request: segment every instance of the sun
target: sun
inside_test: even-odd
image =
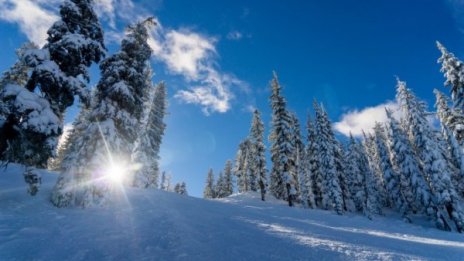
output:
[[[115,183],[122,183],[125,177],[126,172],[126,168],[123,166],[122,166],[115,164],[111,164],[105,172],[106,172],[106,175],[105,176],[111,181]]]

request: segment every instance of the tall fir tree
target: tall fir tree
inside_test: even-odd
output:
[[[225,192],[224,177],[223,172],[221,171],[218,176],[218,178],[214,187],[215,196],[213,197],[218,198],[223,198],[227,196]]]
[[[307,133],[307,142],[305,155],[308,166],[307,172],[309,176],[308,178],[312,184],[312,192],[314,200],[314,207],[322,207],[322,174],[321,172],[318,145],[316,141],[316,134],[313,122],[309,114],[308,113],[307,126],[306,125]]]
[[[374,137],[375,160],[378,162],[380,171],[383,175],[384,183],[388,197],[388,202],[390,203],[390,207],[393,207],[402,212],[404,218],[408,220],[407,211],[402,210],[410,210],[401,192],[401,182],[399,173],[395,170],[391,161],[390,154],[387,145],[387,138],[385,129],[380,123],[376,123],[374,129],[375,136]]]
[[[252,166],[251,167],[251,171],[257,180],[257,185],[260,191],[261,195],[261,200],[264,201],[266,193],[267,186],[266,167],[266,161],[265,154],[266,148],[264,142],[264,123],[262,122],[260,113],[257,109],[253,113],[253,117],[250,132],[249,139],[251,143],[250,161]]]
[[[214,177],[213,170],[210,168],[208,172],[207,178],[205,186],[203,193],[203,197],[206,199],[211,199],[215,197],[214,185],[215,185],[214,181]]]
[[[316,143],[318,144],[318,148],[320,167],[320,171],[322,178],[321,194],[322,194],[321,204],[323,209],[334,209],[339,215],[343,214],[343,207],[344,209],[342,190],[340,184],[339,175],[337,169],[335,157],[336,149],[336,145],[333,130],[332,132],[331,124],[325,111],[322,107],[318,105],[316,101],[314,103],[314,109],[316,114],[315,125]]]
[[[300,191],[300,183],[299,178],[301,173],[302,175],[305,171],[303,162],[304,156],[304,151],[305,147],[303,141],[301,133],[301,129],[299,121],[295,113],[290,113],[291,123],[291,138],[293,149],[293,153],[291,162],[292,164],[290,170],[290,172],[294,181],[294,186],[296,191],[295,194],[295,198],[301,198]]]
[[[382,214],[383,202],[383,197],[379,180],[379,174],[380,170],[378,165],[373,156],[375,152],[374,149],[372,136],[363,133],[364,137],[363,145],[364,149],[364,153],[363,154],[368,163],[368,167],[363,171],[364,175],[366,198],[366,208],[369,218],[372,218],[372,214]]]
[[[293,206],[293,202],[296,196],[296,190],[295,186],[296,182],[291,173],[292,161],[292,157],[294,149],[292,145],[291,117],[286,108],[286,102],[284,98],[281,94],[281,87],[278,81],[277,75],[274,72],[274,75],[271,84],[272,93],[270,98],[272,111],[271,133],[269,139],[271,146],[271,154],[272,168],[270,178],[270,191],[277,199],[283,199],[288,201],[289,206]]]
[[[162,139],[165,131],[166,125],[164,122],[164,118],[166,114],[167,103],[166,98],[166,89],[165,85],[162,81],[155,89],[151,106],[149,107],[149,112],[147,117],[147,121],[140,126],[141,131],[135,143],[134,149],[132,153],[132,161],[141,165],[141,167],[136,171],[134,176],[133,185],[137,187],[148,188],[148,187],[157,188],[159,184],[157,184],[159,173],[159,156]]]
[[[75,151],[76,155],[72,161],[59,177],[52,194],[52,202],[59,207],[74,205],[86,207],[87,206],[105,204],[111,197],[111,193],[116,186],[110,181],[112,176],[122,171],[115,168],[124,168],[124,176],[120,178],[126,181],[132,176],[128,167],[131,163],[125,159],[130,158],[134,142],[137,137],[137,123],[141,121],[143,109],[143,96],[149,87],[146,80],[146,72],[152,51],[147,42],[148,38],[148,32],[147,27],[153,24],[153,17],[128,27],[128,32],[122,41],[120,51],[104,60],[100,66],[102,76],[96,88],[95,101],[88,115],[89,123],[84,133],[83,141]]]

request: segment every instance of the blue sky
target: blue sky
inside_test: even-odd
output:
[[[434,102],[433,87],[449,93],[443,86],[443,77],[436,62],[440,54],[434,45],[437,39],[460,58],[464,57],[462,30],[464,25],[464,0],[410,0],[348,1],[344,0],[312,1],[265,1],[203,1],[99,0],[97,9],[105,29],[110,54],[116,50],[125,25],[149,15],[155,16],[160,24],[152,33],[151,44],[154,50],[152,62],[156,74],[153,80],[157,82],[163,80],[167,83],[169,95],[169,114],[166,119],[167,129],[162,148],[162,168],[172,174],[174,181],[186,181],[191,195],[201,196],[208,168],[212,167],[216,174],[222,169],[226,160],[234,158],[238,144],[248,133],[251,117],[250,108],[257,108],[262,111],[267,132],[270,123],[269,92],[268,84],[274,69],[278,74],[290,109],[296,112],[303,122],[314,97],[325,104],[337,130],[346,133],[348,129],[358,134],[361,128],[368,129],[373,122],[384,118],[382,112],[385,105],[394,107],[395,74],[406,81],[411,88],[432,107]],[[12,65],[15,59],[14,50],[27,40],[43,43],[46,29],[55,19],[60,0],[0,0],[0,56],[0,72]],[[71,108],[65,120],[69,123],[75,115],[75,108]],[[94,65],[92,85],[98,81],[98,71]]]

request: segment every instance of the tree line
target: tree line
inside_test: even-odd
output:
[[[364,134],[362,139],[354,138],[351,134],[349,140],[345,145],[337,139],[324,106],[315,100],[313,104],[313,114],[308,114],[305,127],[306,139],[302,137],[299,119],[287,109],[287,104],[282,92],[282,88],[275,73],[270,83],[271,90],[270,103],[272,111],[272,118],[269,139],[271,160],[271,169],[267,174],[264,141],[264,127],[257,109],[253,114],[252,127],[248,138],[240,143],[232,173],[228,166],[215,184],[212,169],[208,173],[204,194],[204,198],[219,198],[231,195],[234,191],[232,177],[235,177],[238,192],[255,191],[260,192],[264,201],[268,190],[275,198],[288,201],[289,206],[299,203],[306,208],[316,208],[334,211],[341,215],[346,212],[361,212],[370,219],[375,215],[383,215],[386,209],[393,209],[400,213],[405,221],[412,222],[412,215],[425,215],[443,230],[464,232],[464,211],[462,205],[464,197],[464,63],[437,41],[441,56],[438,60],[445,78],[444,85],[450,88],[451,98],[438,90],[434,90],[436,98],[436,112],[428,112],[426,104],[409,89],[404,81],[397,79],[396,90],[396,100],[399,106],[400,118],[395,118],[391,110],[385,109],[389,121],[376,124],[372,131]],[[430,122],[430,118],[436,118],[440,123],[439,128]],[[229,160],[226,166],[232,164]]]

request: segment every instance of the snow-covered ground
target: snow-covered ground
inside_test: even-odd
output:
[[[341,217],[328,211],[289,208],[281,201],[260,202],[258,194],[235,195],[224,200],[205,200],[159,191],[128,188],[118,202],[105,208],[79,209],[74,208],[58,209],[49,204],[50,191],[56,179],[56,174],[42,171],[43,186],[37,196],[32,197],[27,194],[19,166],[12,165],[5,171],[0,171],[0,260],[319,260],[464,260],[464,235],[440,231],[428,224],[407,224],[396,217],[376,217],[372,222],[360,215],[350,214]]]

